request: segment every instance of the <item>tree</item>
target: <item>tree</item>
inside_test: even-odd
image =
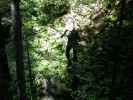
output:
[[[25,75],[24,68],[23,53],[23,44],[22,40],[23,42],[22,38],[21,21],[20,9],[19,4],[20,4],[20,0],[12,0],[11,3],[11,9],[14,25],[14,34],[15,34],[14,38],[14,42],[16,50],[16,68],[17,78],[17,82],[18,88],[17,86],[18,90],[17,88],[18,92],[18,100],[26,100],[26,90]]]
[[[36,100],[37,96],[36,98],[36,89],[34,85],[34,78],[32,70],[32,65],[30,57],[29,44],[27,41],[26,46],[27,59],[27,63],[29,75],[29,80],[30,88],[31,98],[32,100]]]

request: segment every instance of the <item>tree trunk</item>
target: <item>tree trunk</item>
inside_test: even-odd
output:
[[[18,96],[18,100],[26,100],[26,90],[25,75],[24,68],[23,53],[23,44],[21,27],[21,23],[20,8],[19,6],[20,0],[12,0],[11,3],[11,10],[14,23],[14,31],[15,35],[14,38],[14,42],[16,50],[16,66],[17,82],[17,86]]]
[[[34,88],[34,84],[33,80],[34,82],[34,77],[32,71],[32,67],[30,58],[30,54],[28,45],[28,41],[26,44],[27,44],[26,48],[27,52],[26,50],[27,54],[27,60],[28,64],[27,62],[28,66],[29,76],[30,88],[31,92],[30,90],[31,94],[31,98],[29,99],[36,100],[37,100],[36,91],[35,86]]]

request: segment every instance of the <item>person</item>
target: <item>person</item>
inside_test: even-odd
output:
[[[71,20],[67,20],[72,23],[68,23],[64,32],[65,33],[60,36],[63,37],[66,35],[67,35],[68,41],[67,40],[66,50],[65,54],[68,61],[68,65],[71,65],[72,63],[71,59],[70,54],[71,49],[73,49],[73,60],[74,62],[78,60],[77,57],[77,52],[78,40],[80,39],[77,31],[74,26],[74,22],[71,22],[74,20],[70,19]]]

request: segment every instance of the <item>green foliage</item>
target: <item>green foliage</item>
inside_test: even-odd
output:
[[[35,82],[38,87],[39,81],[38,74],[42,74],[42,79],[44,78],[48,78],[52,77],[62,81],[62,82],[68,86],[67,88],[71,88],[71,85],[73,81],[73,77],[76,77],[79,81],[80,86],[76,90],[72,90],[72,94],[75,99],[76,97],[76,100],[92,100],[99,99],[104,100],[102,99],[108,100],[112,94],[113,90],[112,89],[112,84],[114,71],[114,67],[119,67],[117,68],[121,71],[119,72],[117,77],[123,77],[122,74],[126,72],[122,71],[126,68],[124,67],[122,62],[124,61],[124,58],[120,64],[116,64],[116,61],[120,61],[118,60],[122,58],[118,56],[123,55],[125,50],[121,44],[122,41],[118,40],[119,36],[117,36],[118,31],[117,30],[114,26],[113,22],[117,21],[117,14],[112,9],[113,14],[106,16],[107,17],[103,16],[105,18],[106,24],[109,24],[109,27],[103,32],[96,35],[94,33],[94,37],[91,37],[92,39],[88,44],[86,47],[80,46],[78,51],[79,53],[79,62],[69,70],[73,71],[72,72],[68,72],[66,65],[66,60],[64,54],[65,50],[63,42],[64,40],[59,38],[59,37],[63,31],[64,24],[63,23],[63,19],[57,17],[60,17],[69,11],[70,7],[70,5],[68,1],[55,1],[49,0],[51,1],[43,1],[43,5],[38,8],[42,10],[41,15],[34,16],[36,20],[31,16],[34,20],[25,21],[25,25],[24,29],[26,34],[25,34],[30,46],[31,57],[32,65],[32,69],[35,74],[36,78]],[[84,26],[88,24],[88,29],[90,24],[95,27],[96,24],[101,22],[86,22],[92,17],[86,17],[89,16],[94,16],[92,12],[94,11],[93,9],[89,10],[88,10],[87,6],[84,7],[87,3],[89,1],[85,1],[81,3],[85,5],[83,5],[83,8],[86,12],[87,13],[81,12],[76,12],[77,8],[73,9],[73,11],[76,15],[76,20],[80,25],[84,27],[83,30],[86,28]],[[117,78],[115,81],[117,85],[121,83],[121,79]],[[121,94],[116,94],[115,96],[117,97],[122,96]],[[81,1],[76,1],[77,5]],[[116,43],[119,43],[117,44],[120,48],[116,47]],[[30,12],[29,15],[35,15]],[[48,25],[46,26],[42,26],[43,24]],[[33,34],[33,29],[35,32],[35,34]],[[87,19],[84,22],[83,19]],[[111,4],[106,2],[105,2],[107,4]],[[90,31],[91,30],[87,31],[89,33]],[[122,88],[125,85],[123,84]],[[97,30],[98,32],[101,30]],[[96,31],[92,31],[92,33],[94,32]],[[117,58],[116,60],[115,62],[115,58]],[[102,20],[102,17],[101,19],[98,20]],[[123,91],[125,91],[124,88]],[[110,2],[112,1],[107,1]],[[82,14],[84,15],[79,15]],[[82,24],[83,21],[83,26]],[[121,50],[123,51],[118,51]]]
[[[9,0],[1,0],[0,3],[0,7],[1,5],[0,9],[0,13],[1,15],[5,13],[5,11],[8,11],[10,7],[9,4]]]
[[[133,22],[131,19],[133,15],[130,7],[125,12],[125,18],[122,25],[118,25],[118,20],[120,12],[120,0],[104,0],[100,1],[90,0],[31,0],[22,0],[21,5],[22,13],[21,11],[23,24],[22,25],[22,30],[24,42],[24,57],[26,76],[27,88],[27,92],[29,100],[34,100],[30,97],[34,94],[30,93],[30,89],[31,91],[30,82],[33,78],[33,88],[37,90],[37,91],[41,91],[41,81],[44,79],[48,79],[52,78],[58,80],[64,84],[71,94],[75,100],[110,100],[112,95],[116,98],[123,99],[126,92],[125,84],[127,80],[126,77],[127,72],[126,71],[127,64],[129,63],[128,58],[131,53],[133,45],[132,37],[132,30]],[[82,37],[77,50],[78,52],[78,62],[74,62],[72,66],[67,67],[67,60],[65,56],[65,49],[67,41],[67,37],[60,38],[64,31],[64,17],[71,15],[75,18],[76,24],[76,30],[77,28],[81,37]],[[15,70],[15,60],[14,49],[12,43],[7,46],[8,50],[7,52],[8,54],[9,64],[11,71],[11,76],[16,79]],[[30,61],[30,65],[28,62],[27,47],[29,51]],[[33,71],[32,72],[32,79],[29,75],[29,70]],[[79,87],[75,89],[71,86],[76,86]],[[94,16],[98,16],[98,18],[94,20]],[[14,78],[12,84],[16,83]],[[13,95],[15,95],[15,89],[13,90]],[[99,15],[104,11],[104,14]],[[11,88],[16,88],[14,86]],[[1,0],[0,3],[1,6]]]
[[[43,6],[41,7],[43,15],[42,17],[43,17],[42,21],[41,19],[42,23],[46,24],[44,23],[52,22],[57,18],[62,16],[68,12],[70,8],[70,5],[68,0],[55,0],[57,1],[53,0],[43,0]]]
[[[70,5],[68,1],[69,0],[55,0],[57,1],[53,0],[48,0],[50,1],[44,0],[43,10],[46,15],[52,16],[56,17],[57,15],[57,17],[63,15],[61,14],[66,14],[68,12]]]

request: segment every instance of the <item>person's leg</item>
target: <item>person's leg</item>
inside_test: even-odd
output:
[[[71,60],[70,55],[71,46],[67,44],[66,49],[66,54],[65,52],[66,56],[66,57],[68,61],[68,65],[71,65],[72,64]]]
[[[73,46],[73,61],[78,61],[77,56],[77,47],[75,46]]]

